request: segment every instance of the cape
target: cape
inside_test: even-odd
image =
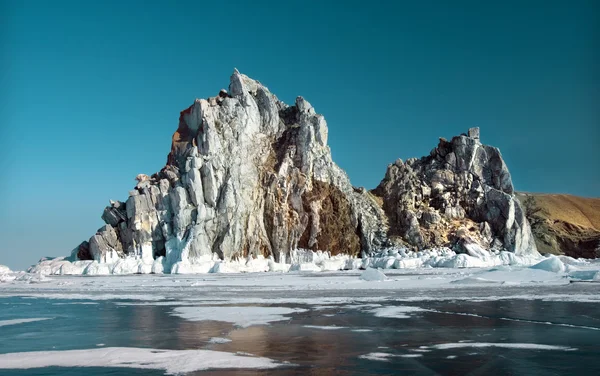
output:
[[[181,112],[166,165],[154,175],[138,175],[136,185],[125,202],[112,200],[101,215],[105,225],[74,250],[78,259],[105,262],[131,255],[150,261],[162,256],[166,261],[166,270],[178,261],[217,256],[224,260],[261,255],[282,263],[289,259],[291,252],[298,249],[318,250],[360,257],[390,247],[405,247],[415,249],[450,247],[459,252],[477,253],[478,249],[506,250],[519,255],[537,254],[536,245],[525,213],[515,194],[510,174],[498,149],[480,142],[479,127],[449,140],[442,139],[429,155],[420,159],[399,160],[390,165],[382,182],[372,191],[352,186],[346,173],[333,162],[329,146],[327,122],[304,98],[298,96],[293,106],[283,103],[263,85],[235,70],[230,79],[229,90],[222,90],[214,97],[196,100],[190,107]]]

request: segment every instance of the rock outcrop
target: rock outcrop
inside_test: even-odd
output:
[[[561,255],[565,255],[576,258],[582,257],[587,258],[600,258],[600,198],[590,198],[561,194],[550,194],[526,193],[518,192],[517,196],[525,210],[526,215],[531,225],[536,244],[539,252]]]
[[[353,187],[345,173],[333,162],[327,145],[328,131],[325,119],[301,96],[292,107],[283,103],[263,85],[236,71],[231,76],[229,91],[221,90],[216,97],[196,100],[190,107],[181,112],[166,166],[151,176],[141,174],[136,177],[137,184],[125,202],[113,201],[104,210],[102,217],[106,224],[86,242],[81,243],[72,253],[76,258],[108,262],[131,254],[167,272],[174,264],[215,257],[228,260],[261,255],[285,263],[296,249],[308,249],[363,256],[394,244],[422,248],[453,245],[455,249],[474,254],[493,248],[504,249],[520,254],[536,253],[529,225],[514,194],[510,176],[498,149],[480,144],[478,129],[472,129],[469,134],[441,141],[428,157],[397,162],[389,166],[386,177],[373,192]]]
[[[386,245],[385,215],[369,192],[353,189],[346,174],[333,162],[327,145],[328,129],[324,118],[301,96],[292,107],[278,100],[263,84],[235,71],[231,77],[229,92],[223,90],[215,97],[199,100],[181,113],[178,128],[174,135],[166,166],[153,176],[137,175],[137,184],[126,202],[111,202],[102,215],[106,225],[85,244],[80,245],[79,253],[100,261],[112,255],[134,254],[148,260],[165,255],[168,266],[183,260],[192,260],[215,253],[224,259],[254,255],[273,256],[276,261],[285,260],[293,249],[301,248],[357,255]]]
[[[399,160],[388,166],[385,177],[373,193],[382,198],[384,209],[389,217],[390,237],[394,242],[424,249],[448,244],[456,251],[476,255],[483,249],[503,249],[519,254],[537,254],[530,227],[520,203],[515,197],[511,177],[498,148],[484,145],[480,142],[479,128],[471,128],[468,133],[452,138],[451,142],[441,138],[437,147],[432,150],[429,156],[419,159]]]

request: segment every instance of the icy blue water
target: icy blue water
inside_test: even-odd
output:
[[[571,302],[547,302],[536,300],[508,300],[481,302],[459,301],[401,303],[427,310],[408,313],[406,318],[377,317],[367,308],[350,308],[345,304],[316,307],[298,304],[278,304],[286,307],[303,308],[304,312],[292,314],[289,319],[265,325],[241,328],[225,322],[209,321],[191,321],[171,315],[175,306],[155,305],[122,305],[123,301],[86,301],[13,297],[0,299],[0,321],[24,318],[52,318],[48,320],[0,326],[0,353],[57,350],[88,349],[103,347],[134,347],[168,349],[207,349],[230,352],[244,352],[293,363],[298,366],[266,370],[216,370],[191,373],[206,375],[272,375],[336,374],[349,375],[371,374],[464,375],[512,374],[517,375],[600,375],[600,364],[597,357],[600,352],[600,307],[597,303]],[[0,369],[1,375],[164,375],[163,371],[114,368],[48,368],[13,370]],[[467,346],[468,343],[523,343],[569,347],[572,351]],[[360,357],[372,353],[393,354],[384,361]],[[432,346],[448,343],[462,344],[460,348],[442,349]],[[232,342],[217,344],[208,342],[211,337],[229,338]],[[320,327],[342,326],[339,330],[325,330]],[[384,307],[397,305],[386,301]]]

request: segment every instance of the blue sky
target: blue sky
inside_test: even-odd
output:
[[[333,159],[348,172],[353,184],[374,188],[383,176],[387,165],[397,159],[427,155],[441,137],[450,137],[480,125],[483,142],[500,147],[519,191],[560,192],[596,197],[600,196],[600,3],[595,1],[346,1],[344,7],[333,1],[100,1],[0,1],[0,157],[4,177],[0,186],[0,264],[23,269],[44,255],[64,255],[103,225],[100,216],[109,199],[125,200],[137,174],[156,172],[164,165],[179,113],[197,98],[213,96],[226,87],[233,67],[267,85],[281,99],[291,104],[297,95],[305,96],[328,121]]]

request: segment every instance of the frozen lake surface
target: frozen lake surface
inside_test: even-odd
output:
[[[411,374],[422,375],[504,374],[535,375],[600,374],[597,356],[600,352],[600,285],[596,281],[580,282],[562,274],[539,270],[505,267],[494,269],[441,269],[385,270],[386,280],[367,281],[360,279],[361,271],[280,274],[276,273],[193,275],[142,275],[99,277],[46,277],[34,283],[16,281],[0,284],[0,374],[5,375],[162,375],[166,374],[239,375]]]

